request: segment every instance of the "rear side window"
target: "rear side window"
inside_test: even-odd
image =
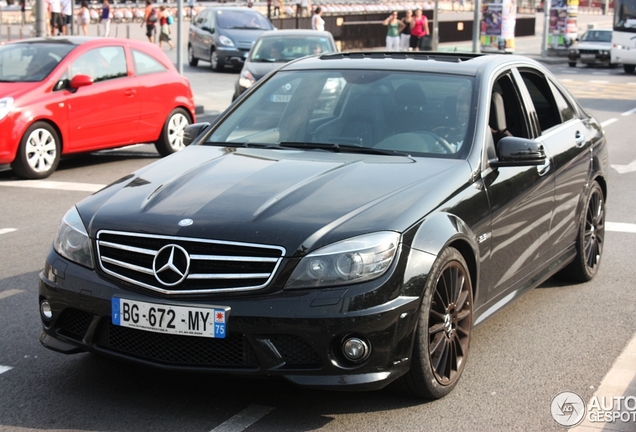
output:
[[[144,75],[154,73],[164,72],[167,71],[167,68],[157,60],[150,56],[137,50],[132,50],[136,74],[139,75]]]

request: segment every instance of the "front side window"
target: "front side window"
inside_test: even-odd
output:
[[[71,71],[70,75],[73,77],[79,74],[90,76],[94,82],[98,82],[127,76],[127,69],[125,51],[123,47],[103,47],[88,51],[76,59],[71,65]]]
[[[320,71],[280,72],[258,87],[224,120],[218,124],[207,140],[207,144],[244,146],[273,145],[286,145],[334,148],[354,148],[374,150],[380,152],[459,158],[462,149],[469,148],[465,143],[474,123],[472,94],[473,82],[471,78],[418,73],[352,70]]]
[[[562,123],[561,113],[556,103],[548,82],[543,75],[527,71],[521,71],[521,75],[532,100],[540,125],[541,133],[545,133],[549,129]]]

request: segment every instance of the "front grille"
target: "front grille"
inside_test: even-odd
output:
[[[134,357],[140,359],[172,366],[220,368],[238,368],[255,369],[259,366],[256,357],[250,345],[242,335],[236,334],[230,334],[224,339],[163,334],[116,326],[105,320],[99,328],[96,340],[96,346],[101,349]]]
[[[599,54],[599,51],[594,49],[580,49],[579,52],[581,54],[593,54],[595,55]]]
[[[80,341],[82,340],[94,316],[88,312],[70,308],[64,311],[57,324],[57,332],[60,334],[72,339]]]
[[[321,359],[315,351],[301,339],[295,336],[289,335],[281,335],[268,338],[276,348],[282,358],[285,362],[285,368],[291,368],[295,369],[304,368],[321,368]]]
[[[109,231],[99,231],[97,237],[97,251],[100,268],[104,272],[121,280],[165,294],[197,294],[255,290],[265,287],[271,280],[285,253],[282,247],[232,242]]]

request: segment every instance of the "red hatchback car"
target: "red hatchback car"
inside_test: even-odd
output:
[[[0,164],[10,164],[17,176],[31,179],[48,177],[56,168],[61,155],[112,148],[137,143],[155,143],[158,152],[165,156],[183,148],[183,132],[185,127],[195,121],[195,106],[189,81],[179,73],[165,54],[155,45],[145,42],[125,39],[76,37],[56,37],[21,40],[0,46]]]

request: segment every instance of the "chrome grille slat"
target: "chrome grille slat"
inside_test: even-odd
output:
[[[96,246],[100,270],[107,274],[124,282],[167,295],[177,295],[248,291],[262,289],[270,283],[282,261],[285,254],[285,248],[276,246],[171,236],[156,235],[104,230],[97,233]],[[158,254],[162,250],[172,251],[175,247],[179,249],[177,255],[186,253],[189,260],[186,277],[180,282],[176,281],[171,286],[158,269],[165,267],[165,255]]]

